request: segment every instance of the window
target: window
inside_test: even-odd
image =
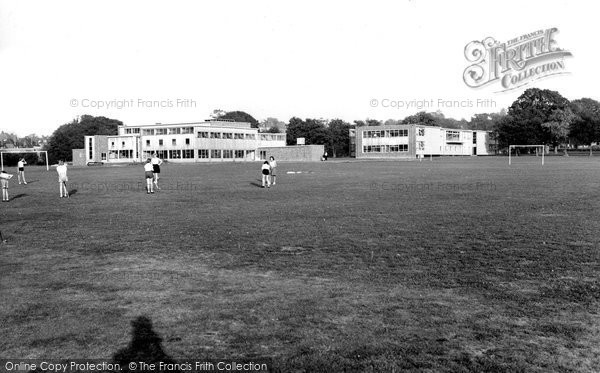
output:
[[[212,149],[211,152],[211,158],[221,158],[221,150]]]
[[[267,156],[267,152],[263,150],[262,150],[259,152],[260,160],[266,160]]]
[[[146,140],[146,146],[150,146],[150,140]]]
[[[223,150],[223,158],[233,158],[233,150]]]
[[[188,145],[190,145],[190,139],[188,138],[185,139],[185,144]]]
[[[150,135],[154,135],[154,129],[143,129],[142,134],[146,136]]]
[[[418,141],[417,144],[417,150],[422,151],[426,150],[425,149],[425,145],[424,141]]]
[[[125,142],[123,140],[122,142],[122,148],[126,147],[125,146]]]
[[[133,151],[131,150],[120,150],[118,153],[118,158],[123,158],[128,159],[133,158]]]
[[[193,127],[185,127],[181,128],[181,133],[184,134],[193,134]]]
[[[176,146],[176,139],[172,139],[172,146]]]
[[[244,137],[244,134],[242,133],[235,133],[234,135],[234,139],[242,139],[243,141]]]
[[[233,134],[231,133],[223,133],[223,139],[231,139],[233,138]]]
[[[167,133],[167,129],[165,128],[157,128],[156,131],[156,135],[166,135]]]
[[[418,128],[418,132],[417,135],[420,136],[425,136],[425,129],[423,128]]]
[[[260,139],[261,141],[265,141],[269,140],[269,135],[265,134],[260,134]]]
[[[473,144],[477,144],[477,132],[473,132]]]
[[[386,131],[386,136],[389,137],[404,137],[408,136],[408,130],[406,129],[396,129],[392,130]]]
[[[169,158],[172,159],[177,159],[181,158],[181,150],[169,150]]]
[[[246,141],[247,140],[255,140],[256,138],[255,134],[245,134]]]
[[[210,138],[221,138],[221,133],[219,132],[211,132],[210,134]]]
[[[169,130],[168,134],[171,135],[176,134],[180,134],[181,132],[181,128],[177,127],[175,128],[171,128],[167,129]]]
[[[93,140],[90,136],[88,143],[89,147],[89,158],[87,159],[93,159]]]
[[[158,150],[155,152],[157,157],[161,159],[166,159],[167,157],[167,151],[165,150]]]
[[[244,158],[244,150],[235,150],[235,158]]]
[[[446,134],[446,141],[459,141],[460,139],[460,132],[458,131],[447,131]]]
[[[372,138],[387,137],[391,137],[408,136],[408,130],[406,129],[401,129],[399,130],[366,130],[362,131],[363,135],[363,138]]]
[[[187,149],[182,151],[182,158],[194,158],[194,151],[191,149]]]
[[[101,160],[106,161],[107,155],[106,153],[101,153]]]
[[[200,138],[207,138],[209,137],[208,132],[204,131],[201,131],[197,133],[197,137]]]
[[[115,147],[115,143],[113,140],[111,143],[111,147],[115,148],[113,147]]]
[[[161,139],[158,140],[159,146],[163,146],[163,140]]]
[[[131,128],[127,128],[126,130],[125,128],[125,134],[131,134],[132,132]]]
[[[199,149],[198,152],[198,158],[209,158],[209,151],[206,149]]]

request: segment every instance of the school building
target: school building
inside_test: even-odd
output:
[[[208,120],[203,122],[167,124],[160,124],[136,126],[119,126],[117,135],[109,136],[101,135],[85,136],[84,156],[78,162],[83,164],[106,163],[120,163],[143,162],[154,153],[161,159],[174,162],[199,162],[250,161],[266,159],[271,155],[268,149],[286,147],[286,135],[279,133],[259,133],[257,128],[251,128],[250,123],[219,120]]]
[[[469,156],[490,155],[497,154],[497,144],[488,131],[453,129],[422,125],[408,124],[402,125],[365,126],[350,129],[350,149],[351,155],[357,158],[416,158],[422,156]]]

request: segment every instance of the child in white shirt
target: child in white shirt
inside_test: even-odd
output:
[[[147,194],[154,193],[153,188],[153,177],[154,179],[153,164],[151,163],[151,159],[148,159],[145,165],[144,164],[145,176],[146,182]]]
[[[67,172],[67,165],[66,165],[63,160],[59,161],[59,165],[57,167],[58,178],[59,184],[60,198],[63,198],[63,193],[65,198],[69,198],[69,194],[67,189],[66,182],[68,181]]]

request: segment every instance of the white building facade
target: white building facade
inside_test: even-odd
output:
[[[384,125],[382,126],[368,126],[358,127],[350,130],[350,142],[351,152],[357,158],[415,158],[421,156],[467,156],[490,155],[496,154],[496,143],[492,138],[490,133],[486,131],[473,130],[453,129],[420,125]]]
[[[189,123],[161,124],[137,126],[119,126],[117,136],[85,136],[85,147],[86,163],[120,163],[143,162],[154,154],[164,160],[175,162],[197,162],[252,161],[266,157],[267,152],[263,149],[273,147],[281,147],[286,145],[286,135],[279,133],[260,133],[247,122],[214,121]]]

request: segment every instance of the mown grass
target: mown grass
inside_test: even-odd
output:
[[[0,206],[1,230],[9,242],[0,246],[0,334],[0,356],[14,358],[109,358],[130,341],[130,320],[146,314],[163,340],[163,347],[176,361],[206,358],[271,358],[281,371],[316,371],[567,372],[600,371],[598,302],[600,298],[598,221],[600,166],[595,157],[549,158],[542,168],[534,157],[521,157],[509,168],[506,158],[458,158],[419,162],[366,161],[280,164],[276,187],[261,189],[257,164],[166,165],[162,175],[163,191],[148,196],[144,191],[141,167],[70,168],[72,198],[59,199],[55,173],[28,167],[29,186],[10,185],[11,202]]]

